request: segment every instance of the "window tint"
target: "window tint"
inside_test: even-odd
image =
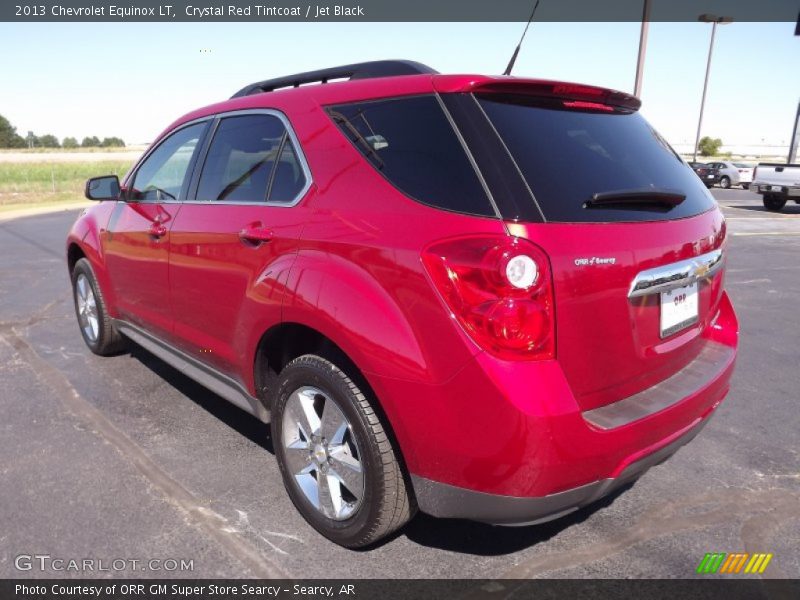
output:
[[[132,200],[174,200],[179,198],[187,176],[187,170],[207,123],[198,123],[181,129],[164,140],[145,160],[136,172],[129,195]]]
[[[331,116],[342,131],[373,166],[396,187],[409,196],[423,203],[454,211],[479,215],[495,216],[492,206],[453,129],[435,97],[431,96],[419,96],[336,106],[329,110]]]
[[[245,115],[225,118],[220,122],[209,149],[200,179],[197,194],[197,200],[252,202],[265,202],[277,156],[286,135],[286,131],[281,120],[275,116],[262,114],[263,115]]]
[[[714,201],[699,178],[675,153],[666,141],[637,113],[570,110],[530,98],[486,95],[477,97],[480,104],[506,144],[532,191],[547,221],[569,222],[649,221],[675,219],[699,214],[713,207]],[[635,206],[587,208],[585,203],[596,193],[648,189],[677,191],[687,196],[679,205],[660,212]]]

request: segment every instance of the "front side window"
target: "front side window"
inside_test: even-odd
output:
[[[306,178],[294,148],[282,121],[276,116],[264,114],[252,114],[224,118],[219,125],[212,141],[204,164],[197,191],[196,200],[246,202],[264,202],[268,201],[288,203],[293,201],[305,186]]]
[[[433,96],[415,96],[329,107],[329,114],[342,132],[375,168],[395,187],[419,202],[452,211],[485,216],[495,216],[495,212],[464,150],[437,99]]]
[[[129,199],[139,201],[167,201],[179,199],[182,190],[187,180],[187,172],[207,123],[198,123],[181,129],[168,137],[146,158],[137,171],[129,191]]]

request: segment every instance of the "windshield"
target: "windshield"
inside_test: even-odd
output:
[[[517,96],[477,95],[479,103],[503,140],[529,186],[547,221],[568,222],[594,222],[668,220],[697,215],[712,208],[716,204],[698,177],[639,113],[618,111],[566,110],[563,105],[536,98]],[[590,201],[595,194],[632,191],[670,191],[685,196],[685,200],[669,209],[654,210],[651,202],[610,204],[601,209],[593,208]]]

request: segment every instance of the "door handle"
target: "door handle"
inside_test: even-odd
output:
[[[159,221],[156,221],[150,226],[149,231],[150,236],[156,238],[161,238],[167,234],[167,227]]]
[[[247,244],[257,246],[271,241],[274,236],[272,230],[265,228],[262,223],[258,222],[247,226],[240,231],[239,236],[242,241]]]

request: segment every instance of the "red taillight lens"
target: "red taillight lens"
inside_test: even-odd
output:
[[[483,348],[499,357],[506,359],[540,360],[555,358],[555,322],[551,272],[548,257],[539,247],[524,239],[506,236],[471,236],[442,241],[429,246],[422,254],[423,264],[453,315],[470,336]]]

